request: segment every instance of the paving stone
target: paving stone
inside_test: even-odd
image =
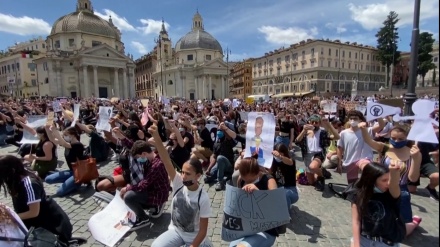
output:
[[[314,246],[337,247],[349,247],[351,236],[351,213],[350,202],[334,197],[327,187],[324,193],[320,193],[308,186],[298,185],[300,199],[291,212],[292,222],[288,225],[286,233],[279,237],[274,245],[278,247]],[[439,206],[438,202],[430,199],[428,193],[424,188],[428,182],[427,178],[422,178],[418,193],[412,196],[412,203],[413,213],[423,218],[422,225],[400,246],[405,247],[411,246],[424,247],[439,246]],[[89,247],[102,247],[103,245],[93,239],[87,227],[87,222],[90,217],[101,209],[92,198],[94,192],[93,188],[84,187],[74,193],[64,198],[54,198],[68,214],[73,225],[75,235],[84,237],[88,239],[88,243],[82,246]],[[119,246],[126,247],[151,246],[152,242],[163,232],[166,231],[170,222],[169,202],[166,207],[166,211],[161,218],[152,220],[153,224],[151,228],[139,230],[128,235]],[[208,231],[208,235],[215,246],[228,246],[227,242],[221,240],[221,229],[223,213],[223,192],[216,192],[214,186],[204,185],[211,199],[213,212]],[[99,166],[100,174],[105,175],[112,174],[115,162],[107,162],[107,164]],[[345,183],[345,177],[333,172],[333,178],[325,182]],[[45,188],[48,195],[54,194],[59,185],[51,185],[45,184]],[[13,147],[0,147],[0,155],[5,155],[17,149]],[[10,197],[5,198],[3,193],[0,193],[0,201],[12,206]],[[57,148],[58,157],[64,157],[63,148]],[[298,157],[297,168],[304,168],[302,161]],[[65,161],[59,170],[67,169]],[[87,137],[83,136],[83,144],[88,142]]]

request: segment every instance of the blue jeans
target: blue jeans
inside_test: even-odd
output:
[[[366,237],[361,236],[360,239],[360,246],[363,247],[388,247],[390,246],[382,242],[379,242],[367,239]],[[400,247],[400,245],[401,244],[397,243],[392,246],[393,247]],[[353,242],[353,239],[351,239],[351,242]]]
[[[407,185],[400,185],[401,192],[400,203],[400,212],[402,219],[404,222],[405,223],[409,223],[413,222],[413,216],[411,204],[411,194],[409,193]]]
[[[289,148],[290,142],[290,137],[288,136],[276,136],[275,141],[275,145],[277,145],[279,143],[284,143],[282,144],[286,145],[287,148]]]
[[[247,247],[269,247],[273,245],[276,239],[276,237],[269,234],[265,232],[261,232],[256,234],[249,236],[233,241],[230,243],[229,247],[235,247],[239,244],[241,244]]]
[[[232,174],[233,170],[232,164],[230,162],[225,156],[221,155],[219,155],[216,160],[216,164],[211,168],[211,172],[210,173],[211,177],[216,178],[220,182],[222,182],[224,178],[225,173],[229,173]]]
[[[73,172],[69,170],[65,170],[67,171],[62,171],[54,173],[49,175],[45,178],[45,182],[49,184],[62,183],[62,184],[58,189],[55,195],[61,197],[62,197],[74,191],[79,188],[82,184],[76,184],[74,179]]]
[[[299,200],[299,196],[298,191],[296,186],[294,187],[284,187],[286,194],[286,198],[288,211],[290,207],[290,206],[295,203]]]
[[[191,246],[191,242],[185,242],[183,239],[175,229],[170,229],[165,232],[161,234],[158,238],[155,239],[151,246],[153,247],[174,246],[183,246],[187,247]],[[213,246],[209,239],[207,237],[204,242],[203,242],[198,246],[203,247],[211,247]]]

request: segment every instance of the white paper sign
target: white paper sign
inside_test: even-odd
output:
[[[52,105],[54,112],[62,112],[63,108],[62,110],[61,103],[58,101],[53,101]]]
[[[126,206],[124,202],[120,196],[119,191],[117,191],[112,201],[101,211],[93,215],[90,219],[88,223],[89,230],[92,234],[93,238],[103,244],[111,247],[115,246],[122,237],[131,229],[132,225],[130,222],[135,222],[136,218],[135,214]]]
[[[98,121],[96,125],[96,129],[99,130],[103,130],[110,131],[111,129],[111,125],[110,127],[109,121],[111,117],[113,111],[113,107],[104,107],[100,106],[99,109],[99,117]]]
[[[382,104],[370,101],[367,101],[367,113],[366,120],[369,122],[376,119],[401,113],[401,108]]]
[[[327,102],[327,103],[323,105],[323,108],[324,112],[329,113],[335,113],[337,110],[337,104],[333,102]]]
[[[271,168],[273,160],[273,156],[272,153],[274,145],[275,129],[275,118],[272,113],[250,112],[248,115],[248,120],[246,136],[246,144],[245,157],[251,157],[253,153],[258,153],[258,163],[259,165],[267,168]]]
[[[73,121],[71,125],[71,127],[75,126],[76,124],[77,119],[78,121],[80,110],[80,104],[75,104],[74,107],[74,112]]]
[[[29,117],[28,115],[28,120],[27,125],[32,128],[35,129],[42,126],[46,126],[45,125],[47,121],[47,116],[45,115],[30,115]],[[18,143],[25,144],[37,144],[40,140],[35,136],[29,132],[25,129],[23,129],[23,136],[20,142]]]

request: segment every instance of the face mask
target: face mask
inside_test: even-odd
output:
[[[282,161],[281,158],[275,157],[274,158],[276,162],[281,162]]]
[[[195,184],[193,180],[189,180],[187,181],[183,181],[183,185],[187,187],[191,186]]]
[[[121,126],[121,124],[119,123],[114,124],[116,125],[116,127],[120,128]]]
[[[398,149],[402,148],[406,146],[408,141],[406,140],[397,142],[391,139],[389,141],[392,146],[397,149]]]
[[[385,192],[381,191],[378,187],[374,186],[374,193],[383,193]]]
[[[351,127],[357,127],[359,123],[357,122],[359,121],[351,121],[350,123]]]
[[[139,163],[143,163],[147,162],[147,158],[142,157],[138,157],[140,158],[137,158],[137,162]]]
[[[216,134],[218,139],[220,139],[224,137],[224,133],[221,131],[217,131],[217,133]]]
[[[183,128],[179,128],[179,132],[184,132],[186,130]]]
[[[258,176],[257,179],[251,184],[255,184],[258,183],[260,178]]]
[[[69,136],[65,136],[63,137],[66,142],[70,142],[71,141],[71,137]]]
[[[285,118],[281,118],[282,123],[283,122],[286,122],[288,120]]]

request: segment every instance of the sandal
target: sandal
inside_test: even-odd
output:
[[[418,216],[413,216],[413,223],[417,225],[418,226],[421,224],[422,220],[422,218]]]

